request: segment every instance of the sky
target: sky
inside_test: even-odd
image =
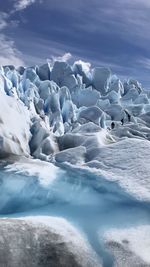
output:
[[[90,62],[92,67],[101,66],[110,67],[113,73],[115,73],[122,79],[129,77],[137,79],[147,88],[150,88],[150,14],[150,0],[55,0],[0,0],[0,65],[12,64],[16,66],[22,65],[29,66],[37,64],[41,65],[53,58],[61,57],[65,60],[75,61],[80,59],[86,62]]]

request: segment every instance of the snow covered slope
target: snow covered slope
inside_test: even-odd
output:
[[[0,93],[0,157],[3,157],[12,154],[22,155],[29,156],[30,152],[29,146],[29,142],[31,134],[30,133],[30,125],[31,125],[29,112],[22,102],[12,97],[10,97],[1,92]]]

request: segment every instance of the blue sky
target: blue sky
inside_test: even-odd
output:
[[[147,87],[150,83],[150,36],[149,32],[150,26],[150,0],[73,0],[7,0],[1,1],[0,10],[0,64],[3,65],[7,64],[24,65],[42,64],[48,59],[65,55],[65,58],[69,58],[72,54],[70,61],[82,59],[84,61],[91,62],[92,66],[107,66],[111,68],[113,73],[117,73],[120,77],[131,77],[136,78]]]

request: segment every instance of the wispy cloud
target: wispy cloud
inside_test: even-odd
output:
[[[26,64],[25,63],[23,59],[22,53],[16,48],[15,41],[7,37],[7,34],[5,34],[5,29],[9,26],[10,28],[15,27],[18,25],[18,21],[12,20],[11,19],[11,15],[17,12],[25,9],[29,6],[35,3],[36,0],[14,0],[13,7],[10,13],[8,14],[7,14],[4,12],[0,12],[0,65],[13,65],[17,66],[15,67]]]
[[[15,24],[16,26],[16,22],[12,21],[8,22],[9,18],[9,15],[5,13],[1,12],[0,13],[0,65],[16,65],[14,66],[24,65],[24,61],[22,60],[22,56],[20,51],[16,48],[15,43],[14,41],[8,38],[6,34],[3,33],[3,32],[7,27],[9,24],[9,27],[14,27]]]
[[[5,35],[1,34],[0,35],[0,64],[3,65],[15,65],[16,67],[19,66],[24,65],[24,61],[22,60],[22,56],[20,51],[16,49],[15,44],[12,40],[8,39]]]
[[[150,58],[146,58],[142,57],[144,58],[140,58],[137,60],[137,64],[141,65],[144,69],[150,70]]]
[[[7,20],[8,16],[9,15],[3,12],[0,12],[0,31],[7,27],[8,25]]]
[[[112,1],[108,0],[79,0],[74,1],[66,0],[56,0],[52,1],[46,0],[44,2],[43,8],[48,9],[54,11],[58,11],[67,16],[71,15],[74,21],[72,23],[72,33],[69,34],[75,35],[78,39],[79,30],[86,34],[88,33],[92,35],[97,34],[97,36],[102,34],[109,36],[114,35],[114,38],[118,38],[128,43],[145,49],[146,42],[150,41],[150,35],[148,34],[150,26],[150,0],[121,0],[123,1],[117,0]],[[65,34],[68,30],[67,28],[64,29],[61,27],[60,31],[65,30]]]
[[[37,1],[35,0],[15,0],[14,5],[14,12],[23,10],[27,8],[29,6],[35,3]]]

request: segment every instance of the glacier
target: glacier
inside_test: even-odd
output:
[[[54,225],[53,217],[62,218],[67,221],[64,227],[76,227],[85,241],[92,248],[86,248],[87,253],[94,255],[95,263],[90,257],[90,264],[83,260],[80,266],[129,267],[134,267],[150,266],[150,259],[147,255],[150,248],[150,239],[148,234],[146,243],[140,231],[149,233],[150,215],[150,181],[149,176],[150,168],[150,93],[137,80],[131,79],[122,81],[108,69],[104,67],[86,68],[80,60],[72,65],[63,61],[55,61],[41,66],[25,67],[1,66],[0,71],[0,202],[0,223],[3,227],[3,218],[8,218],[9,224],[15,217],[17,227],[20,218],[32,225],[34,221]],[[139,250],[136,246],[137,241],[143,245],[145,249]]]

